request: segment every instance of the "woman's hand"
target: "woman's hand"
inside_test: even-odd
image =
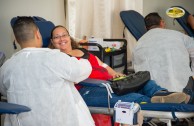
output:
[[[113,76],[113,78],[119,78],[117,77],[127,76],[124,74],[116,72]]]

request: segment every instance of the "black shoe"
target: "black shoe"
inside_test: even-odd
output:
[[[194,81],[192,76],[190,76],[188,82],[186,86],[183,90],[183,92],[189,95],[190,95],[190,99],[188,103],[190,104],[194,104]]]

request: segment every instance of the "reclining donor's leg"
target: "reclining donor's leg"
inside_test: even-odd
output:
[[[169,92],[167,89],[163,88],[162,89],[159,85],[158,86],[154,80],[151,80],[147,82],[147,83],[141,91],[143,93],[147,96],[149,96],[151,98],[151,102],[154,103],[185,103],[185,102],[187,99],[187,95],[185,93],[181,92]]]
[[[156,103],[179,103],[194,104],[194,76],[190,76],[188,80],[188,82],[186,86],[183,90],[183,93],[179,92],[174,92],[162,91],[156,92],[151,99],[151,102]]]
[[[186,86],[183,90],[183,92],[187,94],[189,96],[190,96],[188,100],[187,98],[187,103],[189,104],[193,104],[194,102],[194,78],[193,80],[194,75],[193,77],[191,76],[190,75],[188,82]]]

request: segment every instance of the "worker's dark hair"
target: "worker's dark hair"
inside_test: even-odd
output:
[[[153,28],[158,27],[160,24],[160,22],[162,19],[157,12],[152,12],[154,13],[149,13],[144,19],[147,31],[148,30],[149,30]]]

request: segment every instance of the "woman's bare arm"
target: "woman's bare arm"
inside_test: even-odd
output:
[[[124,74],[120,73],[117,72],[110,67],[110,66],[104,64],[106,63],[103,63],[96,55],[96,58],[100,66],[102,66],[107,69],[108,73],[114,78],[122,76],[126,76]]]

